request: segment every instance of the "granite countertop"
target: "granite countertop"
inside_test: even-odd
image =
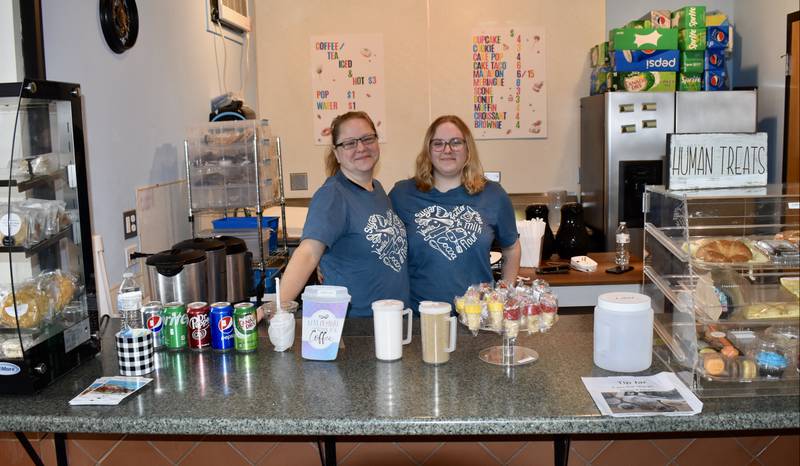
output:
[[[418,336],[405,348],[402,360],[387,363],[375,360],[373,338],[362,334],[371,332],[371,320],[349,321],[345,328],[344,346],[335,362],[307,362],[300,357],[299,340],[288,353],[273,352],[262,327],[258,351],[250,354],[202,352],[159,352],[160,369],[152,374],[153,382],[117,406],[70,406],[67,402],[98,377],[118,374],[113,340],[107,332],[102,353],[34,396],[0,396],[0,431],[250,435],[474,435],[595,434],[799,429],[800,409],[797,396],[704,399],[705,406],[701,415],[685,417],[609,418],[600,415],[579,377],[611,375],[592,364],[592,315],[563,316],[550,333],[519,337],[518,344],[536,349],[541,359],[534,364],[508,369],[487,364],[478,359],[478,350],[501,343],[499,335],[484,332],[475,338],[461,329],[456,350],[447,364],[431,366],[421,361],[421,344]],[[663,370],[656,361],[650,372]]]

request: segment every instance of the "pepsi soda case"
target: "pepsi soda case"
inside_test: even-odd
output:
[[[611,57],[613,71],[678,71],[679,67],[679,54],[678,50],[616,50]]]
[[[162,303],[159,301],[152,301],[143,305],[141,309],[142,327],[152,331],[154,348],[158,349],[162,347],[162,332],[164,328],[164,324]]]
[[[727,90],[727,85],[726,74],[724,71],[716,70],[708,70],[704,72],[704,85],[703,87],[705,91]]]
[[[210,316],[211,338],[211,348],[218,351],[228,351],[234,347],[234,330],[233,307],[229,302],[218,302],[211,305]]]
[[[728,47],[729,37],[729,26],[713,26],[706,28],[706,48],[709,49],[723,50]]]
[[[725,56],[723,50],[717,49],[708,49],[705,51],[704,62],[704,70],[725,70]]]

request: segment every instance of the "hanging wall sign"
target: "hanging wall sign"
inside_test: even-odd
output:
[[[318,145],[330,145],[330,122],[338,115],[351,111],[366,111],[376,125],[381,142],[386,142],[387,135],[385,112],[383,37],[379,33],[368,35],[336,35],[311,37],[311,70],[314,143]]]
[[[545,67],[545,41],[544,28],[534,27],[504,27],[500,28],[477,28],[473,30],[470,47],[472,60],[472,127],[475,139],[530,138],[547,138],[547,91]]]
[[[767,184],[768,177],[767,133],[715,133],[693,134],[667,134],[668,163],[667,172],[668,188],[680,190],[714,188],[763,186]]]

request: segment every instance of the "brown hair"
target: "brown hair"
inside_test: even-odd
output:
[[[433,166],[431,160],[430,143],[437,128],[445,123],[453,123],[462,133],[466,142],[467,158],[461,176],[461,182],[469,194],[473,195],[482,191],[486,185],[486,181],[473,136],[468,126],[458,117],[454,115],[443,115],[433,121],[426,131],[422,148],[416,159],[416,167],[414,179],[417,187],[420,191],[427,192],[431,190],[434,185]]]
[[[330,177],[336,174],[340,170],[340,165],[334,152],[335,148],[342,124],[347,121],[354,119],[361,119],[367,122],[374,132],[378,134],[375,125],[367,113],[362,111],[353,111],[339,115],[333,119],[330,126],[331,132],[331,138],[332,144],[325,156],[325,164],[326,176]]]

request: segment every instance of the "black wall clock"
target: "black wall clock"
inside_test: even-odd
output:
[[[135,43],[138,35],[139,25],[138,9],[134,0],[99,0],[99,6],[100,22],[104,37],[111,50],[119,54],[131,48]]]

